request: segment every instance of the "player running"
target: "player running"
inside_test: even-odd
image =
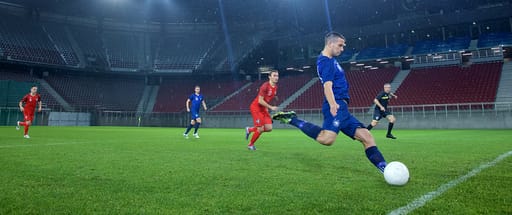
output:
[[[388,122],[388,128],[386,136],[387,138],[396,139],[396,137],[392,135],[391,131],[392,131],[394,125],[395,119],[395,118],[392,114],[387,108],[387,106],[391,97],[398,98],[395,94],[391,92],[391,86],[389,83],[385,83],[387,84],[384,84],[384,90],[378,94],[374,100],[375,106],[373,117],[372,121],[371,121],[370,125],[367,126],[367,129],[370,130],[378,124],[379,120],[383,118],[387,118]]]
[[[193,136],[198,139],[199,137],[198,133],[197,133],[201,123],[201,118],[199,114],[201,105],[201,103],[205,111],[207,110],[207,107],[202,94],[200,94],[200,86],[195,86],[195,92],[191,95],[189,97],[186,102],[187,113],[188,112],[190,112],[191,116],[191,121],[185,132],[183,136],[188,139],[188,134],[192,127],[194,127],[194,132]],[[192,104],[190,107],[190,103]]]
[[[30,93],[26,94],[19,103],[19,107],[21,112],[23,112],[24,117],[24,121],[20,122],[21,121],[17,121],[16,131],[20,129],[20,126],[24,126],[24,138],[31,138],[28,134],[29,127],[30,127],[33,121],[36,108],[37,104],[38,106],[37,112],[41,112],[42,110],[42,104],[40,95],[37,93],[38,87],[36,86],[32,86],[30,90]]]
[[[248,145],[248,150],[256,150],[255,143],[259,137],[263,132],[272,132],[272,120],[269,113],[268,109],[275,111],[279,108],[278,107],[270,105],[270,101],[276,96],[277,90],[277,83],[279,78],[279,74],[277,70],[273,70],[268,74],[269,81],[262,84],[259,90],[257,97],[253,101],[250,106],[250,110],[253,120],[254,127],[246,127],[246,140],[248,140],[251,133],[253,133],[252,137]]]
[[[344,71],[335,58],[340,55],[346,45],[344,36],[335,32],[330,32],[325,37],[325,46],[321,53],[317,59],[317,72],[323,86],[324,96],[324,100],[322,110],[324,117],[323,128],[303,120],[299,119],[293,111],[287,112],[280,112],[274,115],[273,119],[292,125],[300,129],[304,133],[321,144],[328,146],[332,145],[336,139],[339,131],[342,131],[345,135],[362,143],[369,161],[382,172],[386,166],[386,162],[380,151],[379,151],[371,134],[362,123],[349,113],[348,109],[349,99],[349,84],[346,79]]]

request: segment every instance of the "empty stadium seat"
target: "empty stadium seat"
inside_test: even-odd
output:
[[[372,105],[375,97],[382,89],[384,84],[392,81],[394,77],[398,74],[399,68],[393,67],[385,68],[375,70],[355,71],[346,71],[345,74],[350,86],[350,107],[368,107]],[[289,109],[316,109],[321,108],[323,101],[324,94],[323,93],[323,88],[319,80],[318,82],[303,93],[286,108]]]
[[[479,103],[486,102],[494,102],[501,74],[502,62],[475,64],[467,68],[456,66],[429,68],[413,69],[403,82],[396,92],[400,99],[393,101],[392,105],[412,105],[435,104]]]

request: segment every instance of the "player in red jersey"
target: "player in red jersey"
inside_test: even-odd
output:
[[[279,78],[279,74],[277,70],[273,70],[268,74],[269,81],[262,84],[259,90],[258,95],[253,101],[250,107],[250,111],[253,119],[254,127],[246,127],[246,140],[248,140],[251,132],[253,135],[248,145],[248,150],[256,150],[254,144],[263,132],[272,132],[272,120],[269,113],[268,109],[275,111],[279,108],[278,107],[270,105],[270,101],[276,96],[277,90],[277,83]]]
[[[34,114],[36,110],[36,106],[38,105],[38,107],[37,111],[40,112],[42,111],[42,104],[40,95],[37,92],[38,89],[37,86],[32,86],[29,94],[25,95],[19,103],[19,107],[21,111],[24,115],[24,121],[20,122],[19,120],[17,123],[16,129],[19,130],[20,126],[24,126],[24,138],[30,138],[28,134],[28,130],[34,118]]]

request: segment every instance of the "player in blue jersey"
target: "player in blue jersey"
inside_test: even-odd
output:
[[[325,37],[325,46],[321,53],[317,59],[317,69],[318,75],[323,86],[324,96],[324,100],[322,110],[324,117],[323,128],[303,120],[299,119],[293,111],[287,112],[280,112],[273,115],[273,119],[290,124],[300,129],[301,131],[321,144],[328,146],[332,145],[340,131],[350,138],[360,141],[363,145],[367,157],[373,165],[377,167],[382,173],[386,165],[386,162],[380,151],[379,151],[371,134],[360,121],[350,114],[348,110],[348,105],[350,100],[349,93],[349,84],[346,79],[344,71],[335,58],[340,55],[346,45],[344,36],[335,32],[330,32]]]
[[[191,121],[184,134],[182,135],[186,138],[188,138],[188,134],[192,127],[194,127],[195,128],[193,136],[196,138],[200,138],[199,137],[198,133],[197,133],[201,123],[201,118],[199,114],[201,104],[206,112],[207,108],[207,107],[202,94],[200,94],[200,88],[199,86],[195,86],[195,93],[189,96],[189,97],[186,102],[187,113],[188,112],[190,112],[191,116]]]

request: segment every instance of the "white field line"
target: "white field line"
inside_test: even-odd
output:
[[[17,145],[8,145],[0,146],[0,148],[13,148],[24,147],[41,146],[49,146],[64,145],[81,144],[86,143],[90,143],[88,142],[57,142],[57,143],[39,144],[25,144],[21,143]]]
[[[512,155],[512,150],[499,156],[494,160],[487,163],[481,165],[464,175],[440,186],[437,190],[427,193],[404,206],[396,209],[390,212],[389,215],[400,215],[407,214],[423,206],[428,202],[439,196],[448,190],[454,187],[472,177],[476,175],[487,168],[495,166],[499,162]]]

